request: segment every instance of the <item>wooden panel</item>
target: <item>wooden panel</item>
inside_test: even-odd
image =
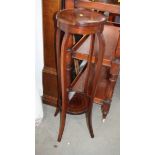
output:
[[[55,57],[55,38],[54,40],[55,32],[55,16],[56,12],[60,9],[60,0],[43,0],[43,28],[44,48],[44,60],[45,66],[56,68]]]
[[[49,73],[47,73],[43,72],[43,98],[46,96],[50,96],[54,98],[57,98],[57,77],[56,76]],[[50,103],[48,104],[53,104],[51,103]]]
[[[43,32],[44,50],[44,60],[43,79],[43,98],[42,96],[43,102],[44,102],[51,105],[55,105],[57,100],[57,73],[56,68],[55,49],[55,15],[58,10],[60,10],[61,6],[61,0],[42,0],[42,4],[43,8],[42,7],[43,13]]]

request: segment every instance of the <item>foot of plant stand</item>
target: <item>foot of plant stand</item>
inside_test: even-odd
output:
[[[107,116],[109,112],[111,103],[111,100],[104,100],[103,103],[102,107],[101,105],[102,117],[102,122],[104,123]]]
[[[58,107],[56,107],[56,110],[54,116],[56,117],[60,111]]]
[[[102,121],[102,123],[105,123],[105,118],[103,118]]]
[[[59,98],[57,102],[56,110],[54,114],[55,118],[57,116],[60,111],[61,100]]]

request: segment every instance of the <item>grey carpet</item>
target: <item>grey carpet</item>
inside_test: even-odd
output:
[[[56,117],[54,117],[55,108],[47,105],[43,105],[44,117],[42,123],[36,128],[35,137],[35,155],[119,155],[120,153],[120,100],[119,81],[118,81],[115,88],[113,99],[110,111],[105,122],[103,124],[101,117],[102,117],[100,107],[99,105],[94,104],[93,111],[93,127],[95,136],[92,140],[90,137],[86,123],[85,114],[79,115],[67,115],[66,125],[62,140],[59,144],[57,141],[59,126],[59,115]]]

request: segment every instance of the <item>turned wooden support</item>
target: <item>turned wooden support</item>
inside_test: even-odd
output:
[[[58,59],[61,59],[60,63],[61,67],[60,65],[61,73],[61,83],[62,99],[62,103],[61,107],[62,111],[60,114],[61,115],[60,120],[60,126],[58,138],[58,141],[61,141],[61,139],[64,129],[65,124],[66,116],[68,105],[69,100],[68,97],[68,93],[67,89],[71,81],[71,52],[70,50],[68,51],[69,48],[71,48],[73,42],[73,38],[71,34],[67,33],[64,34],[66,35],[64,35],[61,47],[61,57]]]
[[[115,85],[118,77],[119,71],[119,59],[116,59],[116,60],[112,62],[112,65],[110,69],[110,74],[109,83],[106,90],[106,97],[107,99],[103,101],[103,105],[101,107],[102,112],[103,120],[107,117],[107,113],[108,114],[110,109],[111,103],[112,98]]]
[[[65,62],[64,62],[66,67],[63,67],[67,70],[65,71],[64,71],[66,78],[66,82],[65,82],[66,84],[65,89],[66,89],[70,86],[71,82],[71,77],[72,77],[71,73],[72,67],[72,63],[71,48],[73,44],[73,36],[70,34],[65,34],[63,40],[63,44],[65,45],[61,47],[64,49],[61,49],[61,51],[63,51],[64,52]],[[57,28],[56,39],[56,45],[57,51],[56,49],[57,53],[56,51],[57,57],[57,66],[58,76],[57,74],[58,80],[58,94],[57,109],[55,113],[55,117],[57,115],[59,111],[59,106],[61,105],[59,105],[61,101],[61,92],[62,94],[61,85],[61,75],[63,76],[61,72],[62,72],[61,69],[60,65],[62,62],[60,61],[60,57],[62,53],[60,53],[60,33],[61,32],[59,28]]]
[[[60,59],[59,59],[61,54],[60,51],[60,35],[61,31],[58,27],[56,33],[56,57],[57,71],[57,79],[58,93],[58,97],[56,109],[54,116],[58,116],[56,115],[58,114],[60,110],[59,106],[60,108],[61,100],[61,76],[60,63]]]
[[[72,80],[72,64],[73,66],[72,52],[71,48],[70,48],[73,44],[73,40],[72,35],[70,35],[68,45],[66,46],[70,47],[66,50],[67,51],[66,54],[66,76],[67,82],[66,80],[67,84],[67,88],[69,88]]]
[[[95,68],[95,73],[94,78],[92,82],[92,87],[89,89],[91,90],[87,90],[89,95],[90,95],[90,100],[88,108],[88,112],[86,113],[87,123],[90,134],[93,139],[94,135],[92,127],[92,111],[93,103],[95,95],[96,90],[98,83],[99,77],[101,70],[103,57],[105,52],[105,43],[104,38],[101,32],[99,32],[98,31],[97,36],[99,43],[99,51],[97,55],[97,62]],[[95,39],[95,35],[91,35],[91,42],[88,62],[88,69],[89,69],[90,69],[91,61],[93,53],[94,47],[93,43]],[[90,74],[89,70],[88,71],[87,75],[88,79]],[[102,24],[101,31],[103,30],[103,26]],[[85,86],[87,86],[86,84]]]
[[[59,28],[58,28],[56,32],[56,56],[57,70],[57,74],[58,88],[58,101],[61,95],[61,83],[60,79],[61,75],[60,66],[60,58],[59,60],[60,56],[60,34],[61,32]]]
[[[70,86],[71,82],[72,74],[71,76],[72,64],[72,58],[71,54],[72,56],[71,48],[73,45],[73,38],[72,34],[65,33],[65,34],[63,38],[61,49],[61,81],[62,79],[61,83],[64,84],[63,92],[66,92],[66,89]]]
[[[110,68],[110,72],[109,83],[106,90],[106,100],[103,101],[103,105],[101,106],[103,121],[103,123],[108,114],[110,109],[113,93],[116,82],[119,74],[120,58],[120,35],[119,35],[116,48],[114,52],[113,53],[113,58],[112,63]]]

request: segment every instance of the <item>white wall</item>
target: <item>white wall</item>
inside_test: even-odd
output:
[[[35,60],[35,72],[36,90],[35,111],[35,118],[37,123],[39,123],[43,117],[43,112],[41,98],[43,90],[42,87],[42,76],[43,60],[43,38],[42,33],[43,35],[42,28],[42,0],[36,0],[36,31],[35,38],[36,36],[36,43]]]

